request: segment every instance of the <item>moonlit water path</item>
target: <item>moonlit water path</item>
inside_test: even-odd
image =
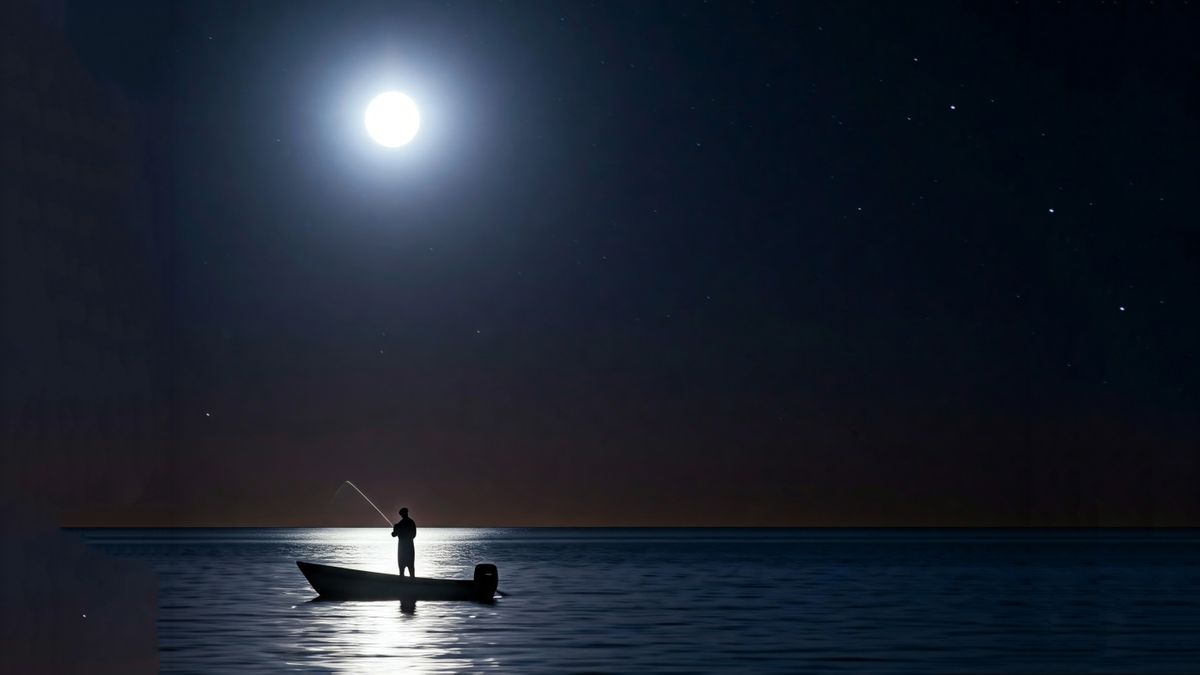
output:
[[[498,563],[501,589],[513,594],[491,604],[422,602],[408,614],[395,602],[311,602],[314,594],[294,565],[296,558],[395,573],[395,542],[384,527],[366,529],[87,530],[84,538],[114,555],[148,561],[161,575],[159,634],[163,672],[451,672],[493,670],[508,672],[1007,672],[1106,672],[1193,673],[1200,660],[1200,534],[1189,531],[756,530],[496,529],[421,529],[417,541],[417,567],[423,575],[468,578],[476,561]]]

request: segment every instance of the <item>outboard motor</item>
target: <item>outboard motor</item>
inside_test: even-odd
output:
[[[479,599],[488,600],[493,599],[494,594],[498,586],[498,572],[497,567],[493,564],[482,563],[484,564],[477,564],[474,571],[474,579],[475,589]]]

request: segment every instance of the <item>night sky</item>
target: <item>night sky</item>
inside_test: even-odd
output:
[[[129,100],[145,208],[157,248],[112,248],[113,270],[152,262],[162,293],[150,357],[164,420],[149,452],[114,449],[27,462],[27,469],[57,486],[56,506],[66,523],[116,525],[382,525],[374,511],[337,485],[352,479],[388,513],[405,504],[421,525],[1200,525],[1200,225],[1200,44],[1194,3],[513,2],[66,4],[60,37],[92,79]],[[361,124],[366,102],[385,89],[402,89],[422,108],[422,130],[411,145],[391,151],[372,144]]]

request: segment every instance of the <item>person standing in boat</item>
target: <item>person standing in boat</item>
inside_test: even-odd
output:
[[[398,562],[400,576],[404,577],[404,570],[407,568],[411,577],[415,578],[415,556],[414,539],[416,535],[416,524],[408,515],[408,510],[405,506],[398,511],[402,519],[394,525],[391,536],[398,538]]]

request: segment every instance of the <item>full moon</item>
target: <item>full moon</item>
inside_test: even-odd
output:
[[[383,146],[390,148],[400,147],[410,142],[418,132],[420,124],[420,115],[416,104],[406,95],[397,91],[390,91],[379,94],[371,101],[365,112],[365,126],[368,133],[373,140]]]

